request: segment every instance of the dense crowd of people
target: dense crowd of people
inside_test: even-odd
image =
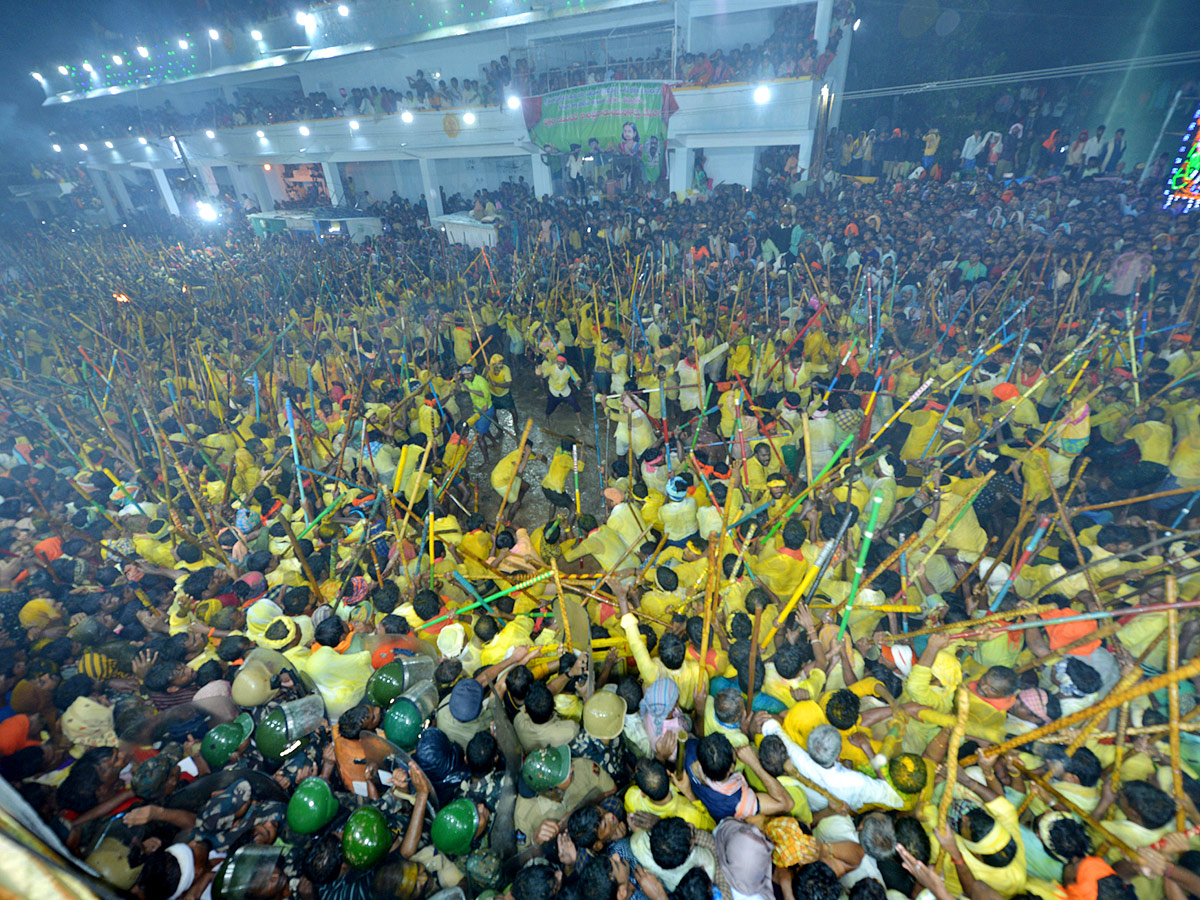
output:
[[[97,233],[5,236],[0,368],[0,774],[45,826],[44,841],[87,862],[113,890],[138,898],[416,898],[455,888],[470,897],[656,900],[774,899],[1177,900],[1200,894],[1200,758],[1195,741],[1200,445],[1195,332],[1200,241],[1194,218],[1161,211],[1156,185],[1135,186],[1117,168],[1114,178],[821,180],[806,193],[773,176],[751,191],[715,187],[687,201],[641,198],[596,203],[534,198],[517,182],[476,200],[500,225],[498,245],[484,252],[449,243],[416,206],[395,199],[386,236],[361,244],[254,237],[234,210],[219,231],[132,225],[119,240]]]

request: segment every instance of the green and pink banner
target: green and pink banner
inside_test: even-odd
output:
[[[668,85],[655,81],[614,81],[569,88],[522,100],[522,109],[531,140],[549,154],[569,154],[574,144],[586,155],[599,154],[641,160],[644,180],[651,182],[658,181],[664,163],[667,122],[678,106]]]

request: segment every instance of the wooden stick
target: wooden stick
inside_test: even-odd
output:
[[[1177,682],[1171,684],[1168,690],[1169,718],[1170,729],[1169,736],[1169,744],[1172,768],[1173,790],[1177,798],[1183,797],[1182,771],[1180,737],[1180,709],[1179,686]],[[1178,611],[1173,608],[1167,610],[1167,624],[1166,631],[1168,636],[1167,661],[1167,672],[1174,672],[1179,666]],[[1166,602],[1175,603],[1177,596],[1177,581],[1175,575],[1169,575],[1166,584]],[[1186,826],[1186,813],[1183,805],[1176,802],[1176,830],[1183,831]]]
[[[946,826],[949,810],[953,797],[953,789],[956,784],[959,764],[959,749],[964,739],[970,706],[970,693],[965,685],[960,685],[957,690],[956,701],[956,720],[949,741],[946,759],[946,775],[943,793],[937,810],[937,830],[941,831]]]
[[[1049,735],[1056,734],[1094,715],[1118,707],[1122,704],[1170,686],[1180,681],[1200,675],[1200,655],[1179,668],[1145,680],[1123,693],[1112,692],[1098,703],[995,745],[982,749],[979,754],[974,755],[963,761],[963,765],[975,764],[979,755],[995,757]]]
[[[1137,852],[1114,834],[1107,831],[1089,814],[1051,785],[1044,777],[1029,770],[1017,758],[1012,758],[1011,762],[1022,774],[1026,779],[1036,784],[1070,812],[1079,818],[1091,828],[1102,835],[1106,841],[1110,841],[1117,846],[1131,859],[1137,860]]]

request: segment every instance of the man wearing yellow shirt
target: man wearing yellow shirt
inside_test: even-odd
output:
[[[624,793],[624,806],[627,814],[645,812],[661,818],[679,817],[700,830],[710,831],[717,825],[702,804],[688,799],[672,785],[665,766],[658,759],[640,759],[634,771],[634,783]]]
[[[573,470],[574,460],[571,441],[564,439],[554,453],[549,463],[546,476],[541,483],[543,493],[550,505],[553,513],[560,509],[567,511],[567,521],[570,525],[574,520],[575,507],[567,488],[567,481]]]
[[[1165,412],[1159,407],[1152,407],[1143,413],[1144,419],[1131,425],[1128,417],[1122,419],[1119,428],[1124,434],[1117,442],[1118,448],[1132,441],[1136,443],[1141,460],[1132,466],[1123,466],[1110,474],[1114,485],[1123,489],[1151,488],[1159,484],[1167,474],[1171,457],[1172,429],[1165,422]]]
[[[639,630],[637,617],[630,612],[626,600],[619,598],[622,615],[620,623],[637,666],[638,673],[643,683],[648,685],[661,678],[668,678],[675,682],[679,690],[678,704],[681,709],[690,710],[694,708],[696,692],[699,686],[701,673],[698,661],[687,658],[685,645],[679,637],[669,632],[664,634],[658,645],[658,658],[652,658],[647,648],[645,636]]]
[[[503,355],[496,353],[490,356],[486,372],[486,376],[492,400],[494,410],[509,410],[512,414],[514,425],[517,417],[517,410],[511,389],[512,383],[512,372],[510,367],[505,364]]]
[[[569,366],[565,355],[559,353],[552,364],[547,363],[543,375],[547,382],[548,394],[545,415],[549,418],[560,404],[566,403],[574,409],[581,429],[582,429],[582,415],[578,399],[572,389],[572,385],[579,391],[582,387],[582,380],[573,367]]]

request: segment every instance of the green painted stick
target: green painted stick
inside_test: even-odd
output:
[[[434,625],[451,617],[468,611],[514,592],[521,590],[552,577],[554,571],[549,570],[495,593],[481,600],[435,618],[419,626],[419,630],[425,630]]]
[[[854,606],[868,552],[874,535],[883,497],[876,495],[871,498],[872,507],[866,530],[863,534],[863,541],[853,578],[846,606],[838,633],[838,642],[842,640],[847,628],[849,616]]]
[[[297,537],[303,538],[321,523],[323,519],[339,507],[343,499],[347,496],[348,492],[343,491],[308,525],[302,531]]]
[[[834,466],[853,441],[856,435],[850,434],[843,442],[829,462],[821,470],[811,484],[806,487],[776,522],[765,536],[765,540],[769,540],[790,516],[804,499]]]

